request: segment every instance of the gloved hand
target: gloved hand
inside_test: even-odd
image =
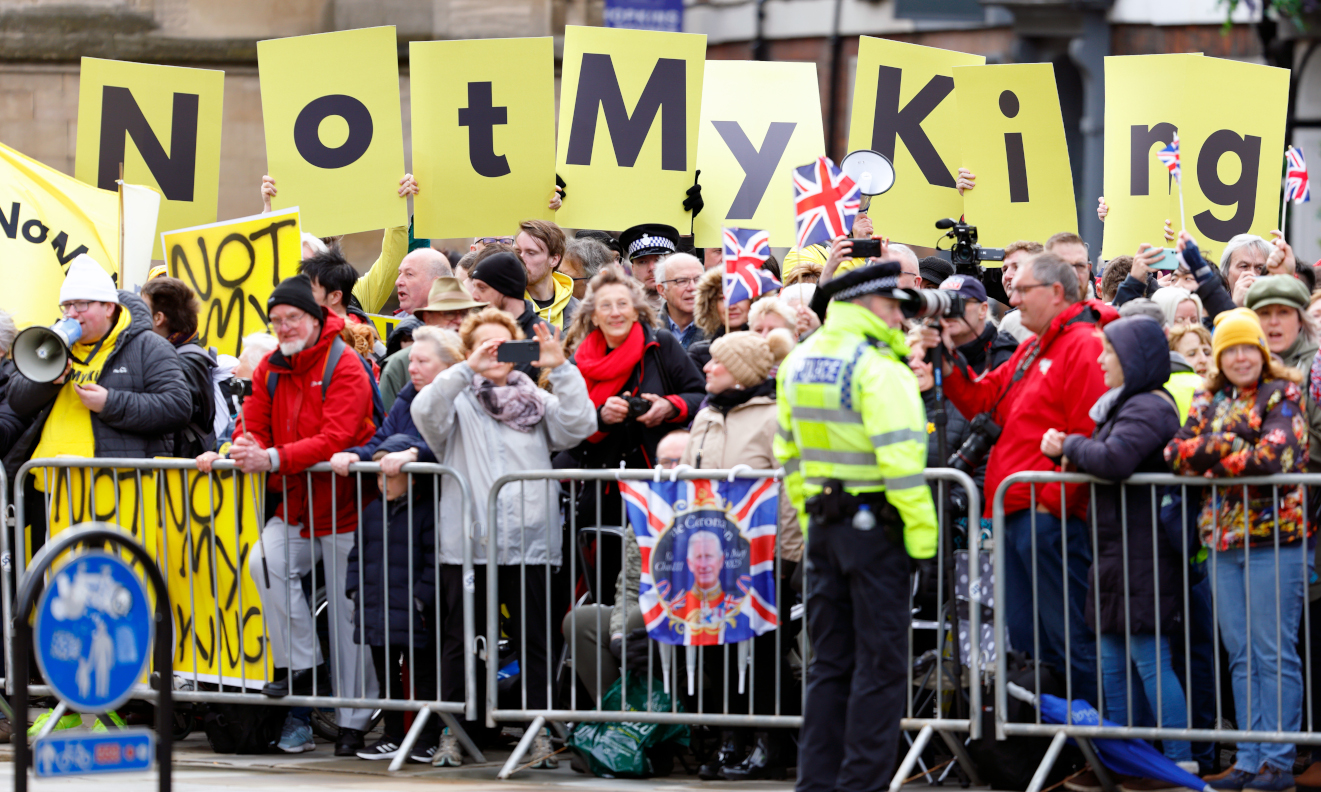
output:
[[[349,597],[351,602],[350,619],[351,625],[356,629],[358,626],[359,599],[358,595],[358,591],[355,590]]]
[[[661,669],[659,657],[652,658],[652,642],[645,628],[641,627],[628,632],[626,644],[623,648],[626,654],[624,658],[624,667],[633,673],[644,675],[648,673],[648,662],[650,657],[652,659],[651,666],[652,673],[659,674]]]
[[[686,197],[682,204],[684,209],[691,212],[694,218],[699,214],[704,207],[704,201],[701,195],[701,189],[700,185],[697,181],[697,177],[700,177],[700,169],[695,172],[695,184],[686,191]]]
[[[1196,279],[1199,286],[1218,274],[1216,268],[1200,254],[1199,248],[1193,239],[1190,237],[1185,240],[1184,250],[1178,252],[1177,256],[1180,262]]]
[[[556,173],[555,180],[561,200],[567,196],[567,183]]]

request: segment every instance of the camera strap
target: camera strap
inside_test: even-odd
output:
[[[987,413],[993,415],[1001,403],[1025,375],[1027,370],[1035,361],[1041,352],[1041,348],[1037,338],[1032,338],[1032,347],[1019,362],[1008,386],[1000,395]]]

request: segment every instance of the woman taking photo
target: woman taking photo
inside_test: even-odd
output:
[[[1211,578],[1216,599],[1219,632],[1228,655],[1239,729],[1263,732],[1297,731],[1301,725],[1303,678],[1295,640],[1306,595],[1305,530],[1301,487],[1227,487],[1205,488],[1198,523],[1203,544],[1211,549]],[[1166,460],[1177,474],[1223,478],[1305,472],[1308,456],[1308,424],[1302,408],[1301,374],[1274,361],[1256,314],[1245,308],[1220,314],[1213,338],[1213,369],[1205,390],[1195,394],[1187,421],[1164,450]],[[1292,788],[1293,744],[1240,742],[1233,771],[1209,786],[1223,790]]]
[[[490,307],[465,318],[459,335],[469,354],[467,360],[449,367],[415,397],[410,410],[415,423],[441,463],[464,473],[472,490],[471,526],[465,524],[459,483],[453,476],[442,477],[442,501],[457,506],[441,509],[439,537],[444,700],[462,700],[465,646],[462,614],[464,532],[471,528],[475,566],[475,612],[484,614],[487,588],[485,580],[488,533],[500,568],[496,590],[510,617],[505,630],[519,649],[522,707],[529,709],[547,708],[548,647],[546,590],[550,568],[562,564],[562,533],[556,482],[510,485],[500,490],[495,525],[486,525],[486,507],[494,481],[511,472],[551,469],[551,453],[576,446],[596,429],[596,419],[583,377],[575,366],[567,364],[561,344],[544,324],[535,326],[541,357],[532,365],[547,371],[553,394],[539,388],[529,377],[497,359],[500,345],[524,337],[516,321],[503,311]],[[532,752],[537,767],[554,767],[548,732],[535,736]]]

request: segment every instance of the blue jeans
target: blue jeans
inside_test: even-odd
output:
[[[1102,678],[1105,701],[1105,717],[1121,726],[1148,726],[1156,723],[1156,708],[1152,703],[1160,700],[1160,728],[1188,728],[1187,709],[1182,687],[1173,669],[1169,637],[1149,634],[1130,634],[1128,652],[1123,634],[1102,634],[1101,639],[1102,663]],[[1189,761],[1192,757],[1190,742],[1163,740],[1164,756],[1173,761]],[[1129,687],[1131,664],[1136,666],[1138,684]],[[1134,703],[1131,722],[1128,704],[1130,694]]]
[[[1066,585],[1063,572],[1064,531],[1057,515],[1022,510],[1006,516],[1005,590],[1010,644],[1015,649],[1029,652],[1038,660],[1051,665],[1061,675],[1068,674],[1072,697],[1097,705],[1096,639],[1085,618],[1084,607],[1089,584],[1088,573],[1091,562],[1091,539],[1085,521],[1069,516],[1067,523],[1068,559]],[[1033,620],[1033,521],[1034,517],[1036,538],[1037,619]],[[1034,641],[1034,628],[1039,630],[1039,652]],[[1069,648],[1066,653],[1066,613]]]
[[[1296,644],[1302,609],[1306,600],[1305,543],[1296,543],[1279,548],[1278,567],[1274,547],[1236,549],[1212,554],[1212,574],[1221,640],[1228,654],[1238,728],[1255,731],[1298,731],[1302,716],[1303,676]],[[1263,743],[1238,743],[1237,768],[1255,774],[1265,763],[1286,773],[1292,770],[1296,750],[1293,744]]]

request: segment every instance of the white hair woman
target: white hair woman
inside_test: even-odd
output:
[[[1151,298],[1161,309],[1164,315],[1164,322],[1171,329],[1184,324],[1200,324],[1204,316],[1203,308],[1199,297],[1182,288],[1172,287],[1165,287],[1154,292]]]

